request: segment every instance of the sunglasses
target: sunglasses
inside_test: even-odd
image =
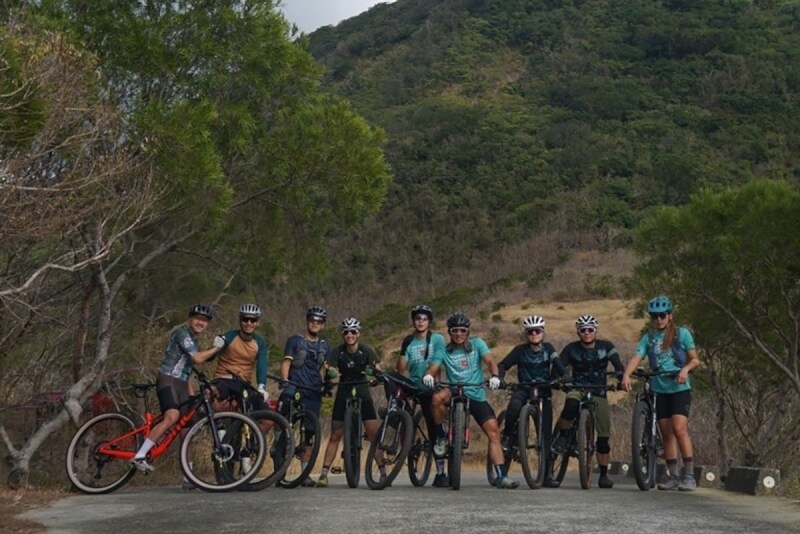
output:
[[[453,328],[449,329],[449,333],[452,334],[465,334],[468,332],[468,328],[458,327]]]
[[[659,319],[663,319],[667,318],[668,314],[669,313],[664,312],[660,312],[658,313],[651,313],[649,314],[651,319],[654,320]]]
[[[241,317],[240,320],[240,322],[245,323],[257,323],[259,319],[254,317]]]
[[[592,327],[583,327],[585,328],[580,328],[579,331],[582,334],[591,334],[596,332],[596,329]]]
[[[346,330],[342,332],[342,334],[343,336],[348,335],[358,335],[360,331],[356,330]]]
[[[308,319],[308,322],[318,324],[325,324],[325,320],[320,318],[313,317]]]
[[[537,335],[541,334],[545,331],[544,330],[540,328],[532,328],[534,329],[530,329],[526,330],[526,335]]]
[[[415,316],[414,319],[416,321],[428,321],[429,319],[430,318],[426,315]]]

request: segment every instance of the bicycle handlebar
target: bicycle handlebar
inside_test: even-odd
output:
[[[672,371],[650,371],[642,368],[638,368],[630,375],[639,378],[643,378],[647,380],[657,376],[662,376],[673,377],[678,375],[678,372]]]

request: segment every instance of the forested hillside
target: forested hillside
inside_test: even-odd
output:
[[[337,281],[378,279],[389,285],[428,276],[431,287],[450,283],[449,268],[483,269],[481,262],[510,246],[549,233],[558,235],[530,260],[555,262],[559,248],[626,245],[629,231],[648,208],[664,204],[681,204],[702,187],[723,188],[761,176],[799,178],[800,119],[797,96],[800,81],[800,6],[795,2],[735,0],[726,2],[574,0],[399,0],[309,35],[310,51],[326,66],[328,86],[352,102],[357,111],[387,131],[386,153],[396,175],[384,208],[355,232],[359,240],[343,238],[348,252],[338,255]]]

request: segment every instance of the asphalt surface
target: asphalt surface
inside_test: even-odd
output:
[[[609,490],[581,490],[576,476],[569,474],[561,488],[529,490],[518,471],[514,474],[522,486],[515,490],[501,490],[490,487],[482,473],[464,474],[460,491],[430,487],[414,488],[403,471],[392,486],[382,491],[370,491],[363,481],[358,489],[349,489],[343,476],[331,476],[330,488],[267,489],[261,492],[216,494],[182,490],[178,487],[124,489],[110,495],[98,496],[78,495],[60,500],[45,508],[29,511],[24,517],[42,524],[53,534],[81,533],[150,532],[160,533],[207,532],[217,533],[272,532],[291,534],[324,532],[356,534],[377,532],[382,534],[441,533],[465,534],[506,533],[613,533],[617,534],[668,533],[726,533],[769,534],[800,532],[800,502],[773,497],[757,497],[703,488],[691,493],[638,490],[632,478],[614,477],[615,487]]]

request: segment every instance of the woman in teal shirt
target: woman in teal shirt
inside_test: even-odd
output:
[[[652,389],[657,393],[656,404],[657,418],[662,435],[669,478],[665,483],[657,485],[659,490],[672,490],[691,491],[695,489],[693,449],[688,426],[688,420],[691,403],[691,383],[688,373],[698,367],[699,361],[693,337],[688,328],[677,326],[673,320],[673,304],[667,296],[658,296],[649,301],[647,310],[655,328],[644,335],[640,341],[636,353],[627,364],[622,383],[623,388],[628,392],[631,387],[631,375],[643,358],[647,358],[652,371],[667,373],[653,378]],[[682,456],[683,476],[679,478],[677,467],[678,448]]]

